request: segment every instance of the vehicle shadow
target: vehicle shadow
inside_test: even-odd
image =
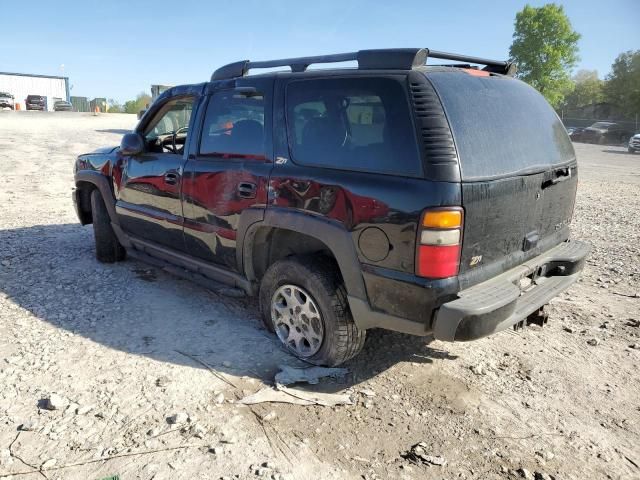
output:
[[[0,231],[0,294],[45,322],[110,348],[164,362],[200,368],[207,366],[217,371],[271,382],[280,365],[307,366],[284,351],[274,336],[263,327],[254,299],[226,297],[137,261],[132,260],[106,265],[95,261],[92,229],[78,224],[37,225],[36,226]],[[372,330],[362,354],[345,365],[351,373],[334,387],[338,390],[362,382],[403,361],[430,363],[435,359],[456,359],[446,352],[431,347],[429,338]]]
[[[95,132],[104,133],[110,133],[123,135],[132,132],[132,130],[126,129],[96,129]]]
[[[605,149],[601,151],[604,153],[610,153],[617,154],[630,155],[630,154],[626,149],[624,150],[617,150],[609,149]]]

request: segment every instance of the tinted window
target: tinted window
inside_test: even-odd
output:
[[[453,133],[460,160],[462,179],[467,180],[479,180],[517,174],[533,173],[572,160],[575,156],[571,142],[563,125],[553,109],[536,90],[520,81],[509,78],[493,77],[476,77],[460,72],[432,72],[427,75],[439,94]]]
[[[363,170],[373,172],[418,175],[421,170],[417,147],[404,84],[394,79],[348,78],[293,81],[287,88],[287,119],[290,148],[293,158],[297,163],[349,170]]]
[[[265,153],[264,140],[264,96],[254,94],[248,95],[232,91],[218,92],[211,97],[208,104],[204,122],[200,147],[200,154],[205,155],[228,157],[257,157],[264,158]]]

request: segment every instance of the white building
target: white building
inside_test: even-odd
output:
[[[28,95],[40,95],[47,97],[47,109],[52,111],[54,102],[58,100],[69,100],[69,82],[68,77],[64,77],[41,75],[0,72],[0,92],[6,92],[13,95],[15,99],[15,103],[20,105],[21,110],[25,110],[25,100]]]

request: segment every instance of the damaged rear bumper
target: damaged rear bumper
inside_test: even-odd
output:
[[[435,338],[445,341],[466,341],[478,339],[511,327],[521,321],[547,303],[577,280],[590,248],[587,243],[575,241],[568,241],[492,279],[459,292],[457,299],[442,305],[437,312],[433,324],[433,334]],[[524,290],[520,287],[520,281],[528,277],[532,284]]]

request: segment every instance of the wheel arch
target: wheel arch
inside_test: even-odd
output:
[[[112,223],[118,224],[115,208],[115,200],[109,179],[101,173],[94,171],[80,171],[75,174],[76,195],[82,224],[84,225],[92,222],[86,221],[87,217],[91,220],[91,215],[90,198],[91,192],[95,189],[99,190],[102,196],[110,218]]]
[[[333,258],[341,275],[349,295],[365,300],[367,299],[361,267],[351,235],[342,225],[329,219],[309,215],[304,213],[277,208],[267,209],[262,220],[255,222],[248,226],[242,238],[242,268],[248,280],[253,283],[258,281],[272,262],[293,255],[301,255],[322,252]]]

